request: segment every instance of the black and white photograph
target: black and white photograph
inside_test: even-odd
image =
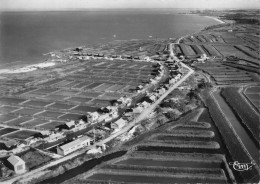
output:
[[[256,184],[260,182],[259,149],[260,143],[260,0],[0,0],[0,184],[225,184]]]

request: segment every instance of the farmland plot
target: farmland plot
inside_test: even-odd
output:
[[[13,138],[17,139],[24,140],[32,136],[38,132],[26,130],[21,130],[19,131],[18,131],[14,133],[9,134],[6,136],[4,136],[12,139]]]
[[[215,46],[214,47],[211,45],[204,45],[202,46],[205,51],[211,56],[220,56],[218,57],[223,56],[218,52],[219,51],[214,48]]]
[[[0,136],[4,136],[4,135],[18,130],[20,129],[10,128],[2,128],[4,129],[0,129]]]
[[[228,56],[232,56],[232,55],[237,57],[243,59],[251,61],[254,60],[254,59],[247,55],[242,52],[234,47],[235,46],[223,45],[214,45],[215,48],[226,57]],[[254,61],[255,63],[260,64],[258,63]]]
[[[213,141],[190,141],[172,140],[157,140],[155,141],[149,141],[149,143],[146,143],[145,146],[161,147],[176,148],[188,148],[197,149],[195,148],[202,149],[219,149],[220,147],[218,143]]]
[[[190,121],[190,122],[180,125],[175,129],[182,128],[194,128],[207,129],[211,127],[210,123],[206,122],[198,122]]]
[[[22,116],[24,117],[20,117],[16,119],[12,120],[5,124],[12,126],[16,126],[20,125],[20,124],[30,120],[32,120],[32,118],[28,117],[26,117]]]
[[[76,106],[74,105],[73,105],[62,103],[56,102],[52,105],[47,107],[50,109],[66,110],[70,109]]]
[[[9,97],[0,97],[0,104],[3,105],[3,104],[6,105],[12,105],[10,104],[15,105],[16,105],[26,101],[26,99],[19,98]]]
[[[28,106],[41,107],[42,108],[54,102],[50,102],[35,100],[30,100],[30,101],[23,103],[23,105]]]
[[[0,123],[2,123],[2,124],[14,119],[18,117],[17,116],[6,114],[4,115],[0,115]]]
[[[23,108],[23,109],[15,111],[14,113],[20,115],[25,115],[32,116],[43,111],[43,109],[28,108]]]
[[[199,55],[206,54],[204,50],[198,45],[191,45],[192,48],[196,53],[197,54]]]
[[[95,112],[98,108],[97,107],[85,106],[78,106],[74,108],[70,111],[80,112],[82,113],[91,112]]]
[[[247,128],[251,133],[257,142],[259,142],[259,138],[258,133],[259,135],[258,128],[259,114],[254,111],[246,101],[242,98],[241,94],[237,91],[239,89],[233,88],[226,88],[222,91],[221,95],[223,95],[225,99],[228,103],[234,110],[239,117],[241,118],[242,122]]]
[[[4,114],[9,113],[13,111],[17,110],[21,107],[9,106],[3,106],[1,107],[0,108],[0,114]]]
[[[42,124],[44,124],[48,122],[47,120],[34,119],[29,121],[28,121],[24,123],[20,123],[24,126],[27,127],[31,127],[38,126]]]
[[[39,114],[36,115],[39,117],[46,118],[46,117],[51,119],[52,118],[57,118],[62,115],[65,114],[60,112],[55,111],[51,111],[47,110],[49,111],[45,111]]]
[[[52,121],[49,123],[47,123],[39,126],[39,128],[42,128],[48,130],[52,130],[56,128],[60,125],[64,124],[66,122],[62,121]]]

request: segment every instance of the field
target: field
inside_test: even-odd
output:
[[[0,136],[4,136],[4,135],[18,130],[20,129],[8,128],[2,128],[4,129],[0,129]]]
[[[223,140],[229,152],[232,156],[232,160],[245,160],[245,162],[250,162],[250,159],[245,150],[242,148],[240,143],[237,138],[234,134],[233,131],[227,123],[225,118],[219,110],[220,109],[216,108],[215,102],[211,97],[207,96],[206,101],[205,100],[206,105],[209,109],[210,115],[213,120],[216,124],[220,132],[223,136]],[[252,181],[257,175],[258,177],[258,172],[254,167],[250,173],[243,173],[243,175],[240,174],[242,173],[233,173],[239,177],[242,183],[244,183],[242,181],[252,183]]]
[[[235,46],[225,45],[214,45],[214,46],[224,57],[231,56],[235,56],[239,58],[247,61],[252,62],[258,65],[259,65],[259,60],[257,60],[251,57],[247,54],[244,53],[246,52],[242,52],[239,46],[237,47],[238,46],[233,47]]]
[[[12,138],[10,139],[14,138],[22,140],[26,139],[32,136],[36,133],[38,133],[34,131],[22,130],[20,131],[18,131],[14,133],[9,134],[6,136],[4,137]]]
[[[252,86],[254,87],[250,86],[252,87],[248,87],[244,90],[244,94],[251,103],[254,107],[255,105],[256,110],[257,108],[259,112],[260,110],[260,105],[259,101],[260,97],[259,93],[260,89],[258,86]]]
[[[38,151],[33,149],[29,149],[31,150],[27,152],[22,154],[23,155],[19,155],[26,163],[26,165],[29,170],[34,169],[37,167],[38,167],[52,160],[52,158],[51,157],[46,155],[46,154],[41,153]]]
[[[17,116],[6,114],[2,115],[0,115],[0,123],[4,124],[7,123],[7,122],[17,118]]]
[[[260,142],[259,135],[259,130],[258,132],[259,124],[258,125],[259,118],[259,114],[253,109],[250,106],[242,96],[243,95],[239,93],[237,88],[225,88],[221,93],[227,102],[232,108],[236,113],[238,117],[242,120],[242,122],[247,128],[251,134],[252,136],[256,141],[256,142]]]
[[[232,66],[226,66],[225,64],[217,63],[209,63],[205,64],[195,64],[195,67],[207,73],[212,77],[216,84],[221,85],[227,85],[237,83],[248,83],[253,82],[256,80],[252,77],[252,73],[246,71],[231,67]]]
[[[211,124],[212,122],[207,119],[203,119],[198,122],[189,120],[185,118],[177,122],[176,126],[169,124],[147,133],[147,134],[135,139],[140,140],[136,142],[134,140],[130,141],[134,148],[128,154],[121,158],[119,158],[106,164],[104,164],[87,176],[81,175],[77,177],[81,182],[91,182],[95,183],[107,181],[115,182],[154,183],[162,182],[163,183],[175,182],[182,183],[212,183],[223,183],[229,181],[230,183],[230,178],[226,167],[228,167],[225,163],[225,157],[222,151],[223,151],[222,144]],[[69,182],[78,181],[76,180],[72,180]]]
[[[153,77],[151,73],[154,70],[153,63],[133,61],[125,61],[119,60],[111,61],[102,59],[86,61],[84,63],[80,62],[61,64],[60,68],[64,69],[64,73],[61,77],[53,78],[54,72],[44,71],[38,71],[38,74],[32,77],[33,73],[28,73],[28,81],[25,74],[22,77],[24,79],[13,79],[3,80],[3,85],[8,88],[17,85],[17,87],[22,86],[20,90],[15,90],[7,95],[0,96],[0,124],[19,127],[41,130],[48,129],[53,129],[67,121],[73,120],[77,120],[88,112],[95,112],[98,108],[111,105],[111,101],[119,98],[123,96],[127,96],[132,97],[135,93],[134,89],[141,84],[144,79],[149,79]],[[151,52],[163,52],[165,44],[156,44]],[[12,134],[13,138],[20,138],[18,133]],[[3,134],[10,131],[7,129],[0,130]],[[18,74],[13,77],[21,78],[21,76]],[[41,75],[46,77],[40,77]]]

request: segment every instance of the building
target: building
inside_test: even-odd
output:
[[[60,128],[70,130],[74,128],[75,128],[75,122],[73,121],[71,121],[66,123]]]
[[[9,166],[14,170],[16,174],[21,174],[25,172],[26,172],[26,168],[25,163],[21,158],[15,155],[10,156],[7,160],[8,162],[8,166]]]
[[[155,102],[156,101],[156,97],[153,93],[149,98],[152,102]]]
[[[133,113],[141,113],[143,111],[143,107],[139,106],[134,108],[133,109]]]
[[[4,150],[8,151],[13,149],[16,148],[18,143],[16,142],[18,141],[12,140],[0,140],[0,150]]]
[[[91,112],[93,113],[88,113],[88,116],[87,114],[88,119],[90,122],[94,122],[98,120],[99,116],[100,116],[98,112]]]
[[[125,126],[126,122],[127,121],[121,118],[115,122],[111,124],[111,128],[116,129],[120,129]]]
[[[151,104],[146,101],[145,101],[141,103],[141,106],[144,108],[146,108],[150,106],[150,105]]]
[[[77,150],[86,146],[89,146],[91,141],[91,138],[87,137],[89,136],[86,136],[82,137],[76,140],[61,146],[57,147],[57,153],[64,156]]]

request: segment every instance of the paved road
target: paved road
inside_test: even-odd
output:
[[[181,65],[189,70],[189,72],[184,76],[176,83],[170,88],[154,103],[146,109],[137,117],[135,121],[130,122],[128,125],[118,132],[103,140],[98,143],[103,144],[104,144],[115,138],[131,129],[134,126],[141,121],[148,117],[149,114],[155,109],[157,105],[161,103],[164,99],[166,97],[175,89],[183,82],[194,72],[191,68],[186,65],[182,63],[181,64]]]
[[[30,177],[34,175],[34,177],[37,176],[37,173],[56,165],[65,161],[73,158],[77,156],[86,152],[87,150],[95,148],[96,144],[104,144],[108,142],[122,134],[130,130],[134,125],[138,123],[144,119],[155,109],[157,105],[161,103],[163,99],[167,96],[183,82],[194,72],[191,68],[186,65],[182,63],[181,64],[181,65],[189,70],[189,72],[170,88],[153,104],[146,109],[137,117],[135,121],[130,122],[128,125],[118,132],[103,140],[99,142],[98,142],[94,145],[73,153],[69,155],[54,161],[37,169],[33,170],[29,172],[11,179],[3,183],[5,183],[10,184],[21,179]]]

